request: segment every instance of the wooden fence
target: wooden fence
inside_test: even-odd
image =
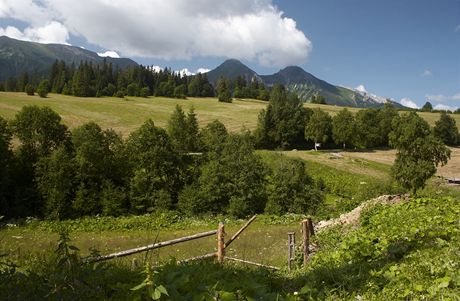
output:
[[[95,257],[89,257],[85,259],[85,262],[92,263],[123,257],[138,253],[161,248],[172,245],[216,235],[217,235],[217,252],[214,252],[202,255],[179,261],[177,263],[184,263],[192,261],[215,257],[219,263],[223,263],[226,260],[234,261],[275,270],[279,270],[279,268],[277,267],[226,256],[225,251],[238,236],[256,219],[257,215],[255,215],[250,219],[229,239],[225,242],[225,226],[223,223],[219,223],[217,230],[213,230],[195,234],[175,239],[152,244],[109,254]],[[309,255],[309,239],[314,233],[312,220],[310,218],[302,221],[301,224],[301,229],[303,240],[303,244],[302,248],[303,252],[303,262],[306,266]],[[288,270],[291,271],[295,256],[295,232],[288,232]]]

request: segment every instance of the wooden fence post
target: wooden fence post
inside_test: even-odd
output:
[[[288,271],[290,272],[292,269],[292,264],[295,258],[295,232],[288,232]]]
[[[310,236],[314,236],[315,235],[313,221],[312,223],[312,218],[310,217],[306,220],[308,220],[308,226],[310,234]]]
[[[223,263],[225,254],[225,232],[224,225],[221,221],[221,223],[219,223],[217,235],[217,258],[219,263]]]
[[[301,222],[302,228],[303,246],[303,266],[305,267],[307,264],[308,259],[309,255],[309,245],[310,233],[311,233],[309,229],[309,221],[310,220],[306,219]]]

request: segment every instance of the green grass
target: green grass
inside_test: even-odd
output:
[[[85,98],[55,94],[51,94],[45,99],[34,96],[28,96],[24,93],[0,92],[0,116],[10,119],[25,105],[49,106],[61,115],[65,124],[72,128],[80,125],[86,122],[93,121],[105,128],[112,128],[121,133],[125,136],[137,128],[148,118],[152,118],[157,125],[164,127],[177,104],[182,106],[186,110],[193,106],[196,112],[201,127],[216,119],[224,123],[230,131],[235,132],[244,128],[252,130],[256,128],[258,112],[266,107],[267,102],[255,100],[234,100],[231,104],[218,102],[216,98],[191,98],[184,100],[159,97],[140,98],[136,97],[127,97],[123,99],[111,97],[95,98]],[[307,103],[303,106],[311,108],[319,107],[333,115],[340,111],[344,107],[312,104]],[[422,112],[420,115],[432,125],[439,118],[439,114]],[[460,124],[460,115],[452,114],[456,121]],[[347,108],[354,113],[361,109],[355,108]]]
[[[358,298],[364,300],[458,300],[460,293],[460,253],[460,221],[458,217],[460,213],[460,203],[456,198],[421,198],[393,206],[380,205],[369,209],[361,218],[361,227],[354,230],[335,228],[320,234],[316,239],[321,248],[307,268],[298,272],[297,287],[304,286],[301,290],[304,298],[310,297],[323,300],[354,300]]]
[[[181,105],[185,111],[194,106],[200,126],[203,126],[216,119],[224,123],[229,130],[235,132],[244,128],[254,129],[257,123],[257,116],[260,110],[266,106],[265,102],[254,100],[235,100],[232,104],[218,102],[216,98],[198,98],[178,99],[158,97],[141,98],[137,97],[116,98],[112,97],[96,98],[85,98],[55,94],[51,94],[46,98],[40,98],[36,96],[28,96],[24,93],[0,92],[0,116],[10,119],[25,105],[31,105],[48,106],[61,115],[65,124],[72,128],[93,120],[104,128],[112,128],[125,135],[138,128],[146,119],[151,118],[158,126],[165,127],[176,105]]]
[[[268,165],[273,164],[282,155],[302,159],[305,163],[308,174],[318,183],[324,184],[325,199],[325,203],[315,215],[317,219],[328,219],[334,217],[351,210],[362,202],[383,194],[399,193],[401,191],[393,182],[390,176],[390,166],[368,160],[357,158],[350,158],[344,157],[331,159],[330,152],[310,151],[285,151],[281,152],[265,151],[258,151],[258,153]]]
[[[81,250],[81,255],[88,256],[93,248],[102,254],[106,254],[132,248],[215,229],[220,221],[225,222],[228,238],[239,229],[245,221],[232,219],[222,216],[194,218],[182,218],[179,214],[172,212],[164,212],[149,215],[117,217],[85,217],[80,219],[63,221],[47,221],[29,220],[18,225],[7,227],[0,231],[0,254],[7,254],[9,259],[22,263],[32,257],[47,254],[54,248],[58,239],[57,234],[62,227],[71,231],[71,237],[73,244]],[[299,231],[298,223],[305,217],[301,215],[292,215],[281,217],[261,215],[256,220],[231,246],[227,252],[230,256],[282,267],[285,265],[285,242],[288,231]],[[157,263],[167,262],[172,258],[179,260],[201,255],[216,251],[216,237],[212,236],[205,238],[175,245],[154,251],[154,258]],[[133,258],[142,259],[144,254],[118,260],[129,264]]]

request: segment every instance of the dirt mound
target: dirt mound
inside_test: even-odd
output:
[[[385,204],[389,205],[404,202],[409,200],[409,194],[404,195],[383,195],[378,197],[374,199],[369,200],[363,203],[351,211],[347,213],[342,214],[337,218],[332,219],[318,222],[315,226],[315,231],[319,232],[331,227],[338,225],[353,227],[359,226],[359,220],[361,216],[362,211],[367,208],[374,205],[379,204]]]

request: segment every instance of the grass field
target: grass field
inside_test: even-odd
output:
[[[231,104],[218,102],[216,98],[190,98],[185,100],[159,97],[140,98],[136,97],[127,97],[123,99],[110,97],[98,98],[84,98],[55,94],[51,94],[45,99],[34,96],[28,96],[24,93],[0,92],[0,116],[10,119],[25,105],[32,105],[49,106],[61,115],[65,124],[72,128],[92,120],[105,128],[112,128],[125,136],[138,127],[148,118],[152,118],[157,125],[164,127],[176,105],[181,105],[185,111],[194,106],[201,127],[216,119],[224,123],[229,130],[235,132],[244,128],[252,130],[256,127],[258,114],[268,103],[256,100],[234,100]],[[318,107],[334,115],[344,107],[313,104],[307,103],[305,107],[313,108]],[[439,117],[439,113],[431,113],[421,112],[420,115],[432,125]],[[456,121],[460,125],[460,115],[452,114]],[[348,108],[353,112],[358,112],[359,108]]]
[[[310,151],[287,151],[282,153],[292,157],[297,157],[309,161],[315,161],[331,167],[359,174],[372,176],[377,178],[386,179],[395,158],[396,150],[390,149],[384,149],[382,150],[367,150],[345,151],[340,150]],[[460,178],[460,148],[456,147],[450,147],[451,153],[451,158],[445,166],[438,167],[437,176]]]
[[[136,97],[116,98],[84,98],[54,94],[50,94],[46,99],[35,96],[28,96],[23,93],[12,93],[0,92],[0,116],[11,119],[24,105],[31,105],[48,106],[61,115],[65,124],[72,128],[80,125],[86,122],[93,121],[105,128],[112,128],[125,136],[140,126],[146,119],[151,118],[158,126],[165,127],[176,105],[180,105],[186,112],[193,106],[201,127],[216,119],[224,123],[230,131],[238,131],[244,128],[251,129],[256,128],[258,112],[266,106],[265,102],[254,100],[236,100],[229,104],[220,102],[215,98],[198,98],[178,99],[157,97],[143,98]]]

